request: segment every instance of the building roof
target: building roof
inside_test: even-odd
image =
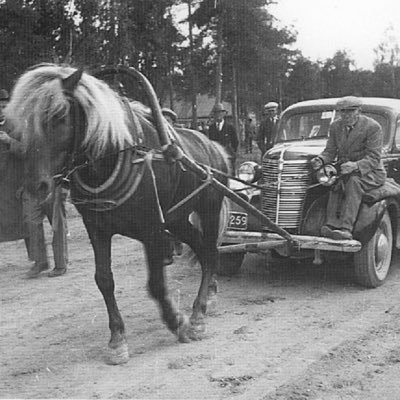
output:
[[[197,95],[197,118],[209,118],[212,110],[215,103],[215,97],[211,97],[207,95]],[[192,105],[190,101],[182,100],[174,102],[174,111],[177,113],[179,121],[180,120],[192,119]],[[222,101],[222,103],[227,111],[227,115],[232,115],[232,107],[230,103]]]

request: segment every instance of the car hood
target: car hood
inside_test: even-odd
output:
[[[310,159],[320,154],[324,149],[326,145],[327,138],[318,138],[320,139],[302,140],[294,141],[278,143],[266,153],[265,157],[269,159],[296,160],[301,159]]]

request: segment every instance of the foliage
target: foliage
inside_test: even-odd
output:
[[[376,49],[376,61],[373,69],[368,71],[356,69],[353,61],[344,50],[339,50],[330,58],[316,62],[309,60],[294,48],[296,36],[289,28],[278,28],[274,16],[269,12],[272,0],[3,0],[0,4],[0,44],[1,48],[0,73],[0,86],[10,89],[17,76],[30,66],[40,62],[67,62],[75,65],[88,66],[122,63],[136,67],[148,77],[155,87],[161,101],[173,95],[189,99],[192,91],[192,74],[195,74],[195,89],[197,93],[215,94],[218,55],[222,54],[223,98],[229,101],[237,100],[240,112],[260,111],[264,103],[273,100],[285,107],[297,101],[320,97],[335,97],[350,94],[365,96],[400,97],[400,47],[392,27],[388,28],[382,41]],[[188,40],[181,32],[173,17],[174,7],[180,4],[185,9],[188,1],[192,1],[193,10],[192,21],[198,28],[193,39],[193,50],[189,51]]]
[[[221,32],[223,41],[222,53],[223,57],[223,78],[225,98],[232,98],[232,87],[233,69],[237,74],[237,92],[240,108],[245,112],[250,109],[256,110],[268,99],[279,99],[282,80],[293,52],[286,47],[295,40],[294,35],[286,29],[279,29],[274,26],[274,18],[268,11],[269,0],[249,0],[245,2],[241,0],[205,0],[200,3],[198,10],[193,15],[194,22],[202,29],[202,36],[211,39],[216,44],[219,28]],[[215,70],[216,58],[216,50],[214,45],[214,54],[211,54],[213,62],[208,65]],[[209,86],[201,90],[212,92],[213,86]]]
[[[20,72],[25,69],[33,63],[45,60],[48,61],[51,53],[50,39],[42,29],[42,20],[40,15],[35,9],[28,7],[19,7],[17,2],[8,1],[0,6],[0,46],[1,50],[0,75],[0,86],[9,89]]]
[[[287,78],[284,93],[285,93],[284,104],[291,104],[295,102],[300,101],[317,98],[321,96],[321,85],[322,87],[321,69],[320,65],[312,62],[300,54],[294,61]]]

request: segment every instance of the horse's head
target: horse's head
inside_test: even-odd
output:
[[[26,151],[25,159],[26,171],[26,188],[42,200],[46,199],[51,192],[55,176],[71,171],[83,156],[90,160],[100,157],[107,149],[114,148],[121,149],[132,141],[126,122],[125,112],[118,95],[103,82],[79,70],[69,67],[46,64],[27,71],[17,82],[13,90],[10,103],[5,111],[14,128],[14,136],[24,144]]]

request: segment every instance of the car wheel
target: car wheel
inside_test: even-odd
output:
[[[231,208],[230,203],[228,198],[224,197],[221,207],[219,218],[219,227],[217,243],[218,246],[222,244],[223,237],[226,231],[228,226],[229,214]]]
[[[219,265],[217,269],[217,274],[224,276],[231,276],[239,273],[244,257],[245,253],[223,253],[219,255],[220,260]]]
[[[386,211],[374,235],[366,245],[364,245],[360,251],[354,255],[355,277],[357,283],[366,287],[373,288],[377,287],[383,284],[387,277],[389,272],[392,257],[393,239],[392,227],[389,213]]]

